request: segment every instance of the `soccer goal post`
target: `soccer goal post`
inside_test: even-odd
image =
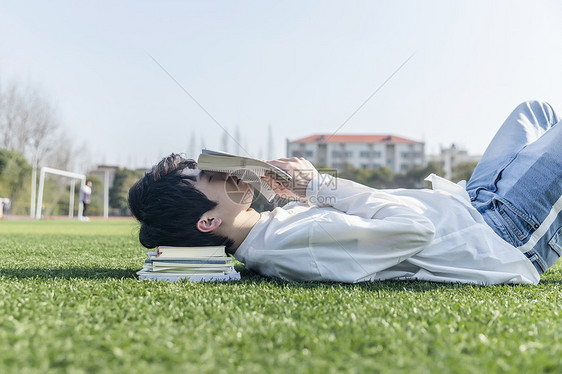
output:
[[[35,217],[37,220],[41,219],[44,186],[45,178],[45,174],[49,173],[66,177],[71,178],[70,192],[69,203],[69,217],[72,218],[74,211],[74,204],[75,188],[76,180],[81,180],[80,188],[84,187],[86,182],[86,176],[82,174],[79,174],[47,167],[42,167],[40,172],[40,176],[37,200],[36,209],[36,215]],[[82,218],[83,207],[81,203],[79,203],[78,214],[78,218]]]

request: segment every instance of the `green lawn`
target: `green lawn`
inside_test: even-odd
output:
[[[504,286],[484,287],[416,282],[379,282],[356,285],[317,283],[291,283],[263,278],[239,268],[243,281],[226,283],[153,282],[137,280],[135,275],[147,254],[135,237],[137,228],[132,221],[0,221],[0,246],[4,254],[0,270],[0,373],[96,373],[100,372],[129,373],[271,373],[481,373],[500,372],[521,373],[562,372],[561,263],[544,276],[540,286]]]

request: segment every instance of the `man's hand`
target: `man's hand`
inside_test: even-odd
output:
[[[269,163],[287,172],[292,178],[290,181],[281,180],[273,174],[269,174],[261,178],[271,186],[277,195],[283,198],[291,200],[298,200],[302,202],[306,202],[306,189],[309,183],[313,178],[317,177],[318,173],[314,166],[308,161],[301,157],[299,158],[294,157],[292,158],[281,158],[276,160],[266,161]]]

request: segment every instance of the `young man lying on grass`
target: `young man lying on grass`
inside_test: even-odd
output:
[[[242,195],[253,187],[225,174],[199,171],[194,161],[172,155],[164,159],[129,190],[130,209],[141,224],[139,238],[144,247],[152,248],[161,245],[184,246],[226,245],[227,251],[249,268],[261,274],[289,280],[357,282],[373,280],[402,279],[488,284],[509,283],[538,283],[541,274],[555,263],[562,250],[562,127],[550,104],[528,101],[518,106],[495,136],[465,187],[433,175],[427,178],[433,183],[433,190],[378,190],[349,181],[319,174],[311,163],[301,158],[280,159],[269,162],[293,175],[292,184],[284,185],[269,177],[264,178],[279,195],[296,200],[271,211],[259,213],[250,208],[250,200],[236,201],[233,196]]]

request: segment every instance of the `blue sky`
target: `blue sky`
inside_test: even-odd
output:
[[[79,142],[87,143],[92,163],[118,164],[132,168],[151,165],[170,152],[195,152],[191,148],[221,148],[224,129],[234,138],[238,131],[241,147],[255,157],[284,157],[286,138],[294,139],[317,133],[386,133],[425,141],[427,153],[437,153],[440,147],[455,143],[476,154],[481,153],[510,111],[521,101],[540,98],[562,109],[562,21],[562,2],[553,1],[124,1],[75,2],[71,1],[7,1],[0,2],[0,82],[17,81],[37,88],[55,104],[64,127]],[[411,55],[411,59],[340,129],[345,120]],[[149,56],[153,57],[215,120],[211,119]],[[267,150],[269,126],[275,139],[273,152]],[[231,138],[228,151],[238,150]]]

